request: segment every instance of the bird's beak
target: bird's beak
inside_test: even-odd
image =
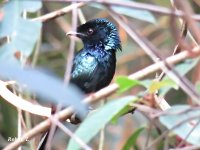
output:
[[[79,37],[82,36],[86,36],[84,34],[73,31],[70,31],[66,33],[66,36],[75,36]]]

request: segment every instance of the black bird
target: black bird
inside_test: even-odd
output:
[[[77,32],[68,32],[67,35],[75,35],[80,38],[83,42],[84,46],[74,57],[72,69],[70,82],[78,86],[83,92],[88,93],[95,92],[103,88],[108,85],[111,81],[114,75],[116,66],[116,51],[121,49],[121,42],[118,33],[117,29],[114,24],[103,18],[97,18],[99,19],[94,19],[87,22],[81,25],[77,28]],[[41,141],[37,149],[40,150],[44,150],[49,132],[47,132]]]
[[[103,88],[108,85],[111,81],[114,75],[116,66],[116,51],[121,49],[121,43],[118,32],[116,26],[105,18],[98,18],[89,21],[81,25],[77,28],[77,32],[70,32],[66,35],[75,35],[82,40],[84,46],[75,56],[72,69],[70,82],[76,84],[83,92],[88,93],[95,92]]]

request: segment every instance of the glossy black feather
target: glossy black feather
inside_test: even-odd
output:
[[[113,77],[115,72],[116,62],[116,54],[115,54],[118,49],[121,50],[121,46],[119,37],[118,32],[115,26],[110,22],[107,19],[100,18],[89,21],[82,25],[77,28],[77,32],[78,32],[77,36],[82,39],[84,46],[76,55],[74,59],[71,76],[70,82],[76,84],[80,89],[86,93],[94,92],[99,90],[108,85],[111,81]]]
[[[94,92],[99,90],[108,85],[111,81],[114,75],[116,66],[116,51],[121,49],[121,44],[117,29],[116,29],[115,25],[110,22],[107,19],[99,18],[87,22],[77,28],[77,33],[72,33],[80,38],[83,42],[84,46],[75,56],[72,69],[70,82],[76,85],[83,91],[86,93]],[[43,139],[38,147],[38,150],[42,150],[45,148],[46,142],[48,136],[48,132]]]

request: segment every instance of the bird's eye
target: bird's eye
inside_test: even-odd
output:
[[[87,33],[88,35],[92,35],[94,31],[92,28],[89,28],[87,31]]]

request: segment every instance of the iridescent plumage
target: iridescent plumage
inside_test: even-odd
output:
[[[86,93],[94,92],[99,90],[108,85],[111,81],[113,77],[115,72],[116,62],[116,54],[115,54],[117,50],[121,50],[121,44],[117,29],[116,29],[115,25],[110,22],[106,19],[102,18],[91,20],[82,25],[77,28],[77,35],[83,42],[84,46],[75,56],[72,69],[71,78],[70,82],[75,84],[82,90]]]

